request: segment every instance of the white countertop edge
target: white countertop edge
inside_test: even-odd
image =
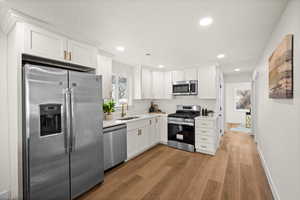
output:
[[[217,118],[217,116],[210,117],[208,116],[199,116],[194,119],[196,120],[216,120]]]
[[[148,114],[132,115],[133,116],[138,116],[139,118],[134,119],[125,121],[116,119],[111,120],[107,121],[109,120],[104,120],[103,123],[103,128],[107,128],[113,126],[115,126],[121,124],[125,124],[138,121],[152,118],[159,116],[167,116],[167,114],[159,113],[146,113]],[[130,116],[125,116],[128,117],[132,117]]]

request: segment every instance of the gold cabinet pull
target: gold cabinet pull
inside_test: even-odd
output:
[[[67,60],[67,52],[68,51],[64,50],[64,59]]]

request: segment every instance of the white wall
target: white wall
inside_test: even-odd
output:
[[[237,111],[234,108],[234,93],[236,88],[246,88],[251,89],[251,81],[250,83],[251,78],[251,74],[250,72],[246,72],[244,73],[240,73],[228,74],[224,76],[225,88],[225,123],[238,123],[245,124],[245,112]]]
[[[281,200],[296,200],[300,199],[300,113],[300,0],[290,0],[274,32],[270,35],[270,39],[262,56],[258,63],[257,70],[259,74],[258,80],[256,84],[257,92],[257,137],[258,143],[274,183],[275,189]],[[287,99],[270,99],[268,96],[268,58],[276,47],[282,40],[285,34],[294,34],[294,98],[289,100]]]
[[[10,183],[9,158],[9,141],[8,136],[7,105],[7,77],[6,58],[7,54],[6,53],[6,41],[7,43],[6,37],[2,32],[0,28],[0,128],[0,182],[0,200],[2,194],[3,196],[3,192],[8,191],[9,191],[10,187]]]

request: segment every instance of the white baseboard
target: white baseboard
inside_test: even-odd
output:
[[[279,194],[277,189],[271,176],[271,174],[268,166],[267,165],[266,161],[264,157],[260,147],[259,146],[258,144],[257,146],[258,152],[261,159],[264,170],[268,180],[269,184],[271,188],[272,193],[274,198],[274,200],[280,200]]]
[[[8,192],[10,191],[1,191],[0,194],[0,200],[9,200],[10,193]]]

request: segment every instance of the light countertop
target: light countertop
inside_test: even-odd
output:
[[[196,120],[216,120],[217,118],[217,116],[215,115],[213,116],[199,116],[194,119]]]
[[[120,118],[111,120],[104,120],[103,123],[103,128],[105,128],[118,125],[121,124],[125,124],[136,121],[143,120],[156,117],[159,116],[167,116],[167,114],[161,113],[149,113],[145,114],[136,115],[128,116],[125,117],[129,117],[137,116],[139,117],[134,119],[128,120],[120,120]]]

